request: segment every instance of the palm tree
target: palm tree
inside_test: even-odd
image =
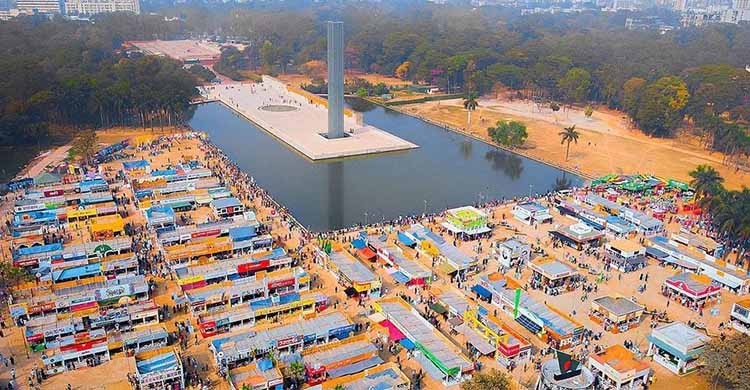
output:
[[[577,143],[580,136],[580,133],[575,129],[576,125],[572,125],[574,126],[564,128],[564,130],[558,133],[561,137],[561,144],[565,144],[567,141],[566,156],[565,160],[568,160],[570,144],[572,142]]]
[[[716,170],[711,165],[698,165],[696,169],[690,172],[689,175],[692,179],[690,184],[694,189],[698,198],[712,197],[721,192],[722,186],[724,180]]]
[[[299,385],[299,382],[304,379],[304,375],[305,369],[304,365],[301,361],[297,360],[292,362],[289,366],[289,373],[293,382],[297,385]]]
[[[337,384],[334,388],[334,390],[346,390],[346,387],[345,386],[341,384]]]
[[[464,107],[467,111],[467,131],[470,126],[471,116],[471,112],[475,110],[479,105],[478,100],[478,95],[474,92],[469,92],[464,99],[463,103]]]

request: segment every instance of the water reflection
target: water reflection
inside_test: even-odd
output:
[[[485,160],[489,161],[493,170],[497,171],[501,171],[514,181],[520,178],[523,171],[523,161],[522,157],[509,153],[499,149],[490,149],[485,154]]]
[[[465,160],[471,159],[470,158],[472,154],[473,142],[473,141],[469,140],[466,140],[461,142],[460,147],[461,154]]]
[[[343,210],[345,209],[344,204],[344,189],[343,185],[344,163],[342,162],[333,162],[325,165],[327,170],[328,198],[328,226],[344,226],[344,219]]]
[[[299,221],[317,232],[368,222],[436,211],[486,200],[525,196],[532,187],[534,192],[541,193],[564,186],[581,184],[580,178],[557,169],[503,150],[400,113],[367,103],[361,105],[350,99],[350,108],[363,109],[364,121],[418,145],[418,149],[396,153],[313,163],[221,104],[213,103],[198,106],[189,124],[195,129],[208,132],[210,139],[278,201],[286,206]]]
[[[360,112],[366,112],[371,111],[378,107],[378,106],[365,99],[359,99],[349,98],[345,101],[353,111]]]

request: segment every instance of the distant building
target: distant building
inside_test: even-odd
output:
[[[743,9],[728,9],[723,11],[721,15],[721,22],[726,23],[730,23],[737,24],[741,22],[750,22],[750,9],[747,8]]]
[[[65,0],[64,6],[66,15],[92,15],[104,13],[121,12],[129,12],[139,14],[140,12],[140,4],[139,0]]]
[[[16,7],[20,13],[29,14],[61,14],[63,8],[60,0],[17,0]]]

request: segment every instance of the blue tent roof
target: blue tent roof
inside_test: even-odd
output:
[[[156,170],[151,172],[151,176],[153,177],[164,176],[169,176],[176,175],[177,171],[174,169],[164,169],[160,170]]]
[[[414,343],[410,340],[407,338],[405,338],[399,341],[399,342],[402,346],[408,350],[413,350],[415,347]]]
[[[297,301],[301,300],[300,299],[300,294],[298,293],[291,293],[287,294],[281,295],[279,297],[279,304],[285,304]]]
[[[271,359],[259,359],[257,362],[257,366],[260,371],[266,371],[271,369],[274,367],[273,362]]]
[[[481,297],[486,299],[490,299],[492,298],[492,294],[489,290],[482,286],[478,284],[475,284],[471,289],[472,291],[476,293]]]
[[[174,218],[175,214],[174,210],[170,207],[164,206],[154,206],[146,210],[147,218],[162,217],[170,217]]]
[[[97,264],[89,264],[76,267],[69,268],[58,271],[53,271],[53,279],[54,281],[75,279],[83,277],[96,275],[100,273],[101,269],[100,264],[96,263]]]
[[[177,359],[173,351],[168,353],[161,355],[142,361],[136,363],[137,369],[140,374],[144,374],[168,369],[174,367],[178,364]]]
[[[148,161],[144,160],[138,160],[134,161],[127,161],[123,162],[123,168],[126,170],[130,170],[149,167],[149,165]]]
[[[21,248],[16,251],[19,256],[27,255],[36,254],[54,251],[61,250],[63,245],[59,243],[49,244],[45,245],[29,247],[25,248]]]
[[[232,241],[236,242],[237,241],[243,241],[248,240],[257,235],[254,228],[249,226],[243,226],[241,227],[237,227],[229,229],[229,234]]]
[[[398,271],[394,273],[393,272],[392,276],[396,282],[403,284],[404,284],[408,283],[410,279],[404,274],[402,272]]]
[[[351,245],[356,249],[361,249],[365,247],[366,246],[365,242],[362,238],[358,238],[353,240],[352,239]]]
[[[410,238],[404,233],[399,231],[397,235],[400,242],[407,246],[411,246],[416,245],[416,242]]]
[[[233,197],[229,197],[227,198],[223,198],[214,200],[211,202],[211,206],[217,209],[229,207],[237,207],[241,205],[241,203],[237,198]]]

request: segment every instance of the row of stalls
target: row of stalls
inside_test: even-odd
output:
[[[158,389],[185,389],[184,371],[182,358],[178,350],[172,347],[165,347],[140,353],[135,355],[135,372],[128,377],[133,388],[137,390]]]
[[[408,230],[402,232],[400,231],[397,236],[400,243],[405,246],[415,249],[425,256],[430,259],[436,259],[439,263],[438,268],[447,275],[464,277],[477,271],[479,266],[478,259],[472,257],[465,254],[453,245],[448,242],[442,237],[424,226],[420,224],[412,224]]]
[[[301,356],[305,369],[305,378],[308,385],[316,385],[332,379],[354,374],[379,365],[385,362],[380,358],[378,348],[368,339],[366,333],[341,340],[337,340],[327,344],[311,347],[304,350]]]
[[[149,300],[149,286],[142,274],[115,279],[105,279],[101,277],[89,278],[83,284],[79,281],[61,283],[50,289],[33,288],[26,290],[19,290],[13,297],[13,301],[10,306],[10,313],[15,322],[24,322],[34,318],[58,314],[77,312],[87,310],[98,310],[124,302],[132,303]]]
[[[159,317],[158,306],[151,300],[121,307],[113,307],[97,310],[89,310],[74,316],[66,313],[35,318],[26,322],[24,332],[26,346],[35,352],[59,346],[59,341],[61,337],[73,336],[88,330],[95,330],[102,329],[107,332],[130,332],[142,327],[148,327],[159,323]]]
[[[481,276],[474,291],[484,300],[498,307],[531,332],[544,341],[553,345],[558,349],[564,349],[571,348],[581,342],[583,335],[584,327],[573,318],[549,305],[540,303],[525,293],[516,282],[498,273]]]
[[[185,291],[185,295],[190,307],[191,312],[195,315],[223,308],[252,302],[257,300],[268,299],[275,295],[280,295],[290,293],[299,293],[310,289],[310,275],[300,267],[295,268],[279,270],[267,275],[263,273],[252,277],[227,281]]]
[[[704,275],[720,286],[740,295],[750,293],[750,276],[746,270],[726,262],[694,247],[690,247],[662,236],[652,237],[646,250],[647,255],[655,258],[663,264],[670,265],[683,270]]]
[[[315,292],[288,292],[281,294],[257,298],[251,301],[215,311],[197,315],[197,322],[200,333],[205,338],[220,334],[231,332],[240,329],[254,326],[260,323],[271,321],[279,321],[286,317],[302,315],[304,317],[325,310],[329,304],[329,298],[323,294]]]
[[[214,362],[221,370],[230,369],[237,367],[273,352],[280,358],[302,352],[308,347],[348,338],[354,330],[354,325],[343,313],[335,312],[314,317],[306,320],[278,326],[260,331],[249,331],[235,334],[222,338],[215,339],[210,342],[209,349],[213,355]]]
[[[258,272],[265,272],[264,277],[269,274],[272,278],[275,271],[291,268],[293,263],[292,259],[283,248],[276,248],[272,250],[256,254],[201,264],[180,264],[172,267],[177,279],[177,283],[181,290],[185,291],[227,281],[232,281],[255,276]]]
[[[315,261],[331,272],[337,280],[345,289],[347,296],[362,298],[378,298],[381,294],[382,283],[378,277],[371,269],[361,262],[345,251],[332,251],[328,253],[322,249],[316,248],[315,253]]]
[[[464,312],[463,323],[454,329],[465,336],[467,340],[480,354],[492,357],[505,367],[511,369],[531,360],[532,352],[532,346],[530,342],[488,311],[484,306],[478,305],[476,310],[472,309]]]
[[[308,387],[311,390],[331,390],[343,387],[347,389],[407,389],[411,387],[411,382],[408,376],[404,374],[396,363],[388,362],[369,368],[357,373],[330,379],[322,383]]]
[[[134,256],[130,240],[118,238],[108,240],[78,244],[68,244],[54,243],[18,249],[15,253],[14,260],[14,266],[26,268],[42,281],[52,280],[52,273],[71,267],[116,261],[126,259]],[[127,272],[115,272],[115,277]]]
[[[398,342],[404,347],[413,351],[415,360],[420,363],[427,375],[446,386],[456,385],[466,379],[474,371],[474,364],[443,335],[437,330],[413,308],[401,298],[385,298],[372,304],[378,313],[382,314],[382,320],[378,323],[387,330],[389,340]]]
[[[385,237],[380,237],[373,235],[371,235],[361,242],[368,247],[376,256],[379,261],[386,265],[386,270],[396,282],[409,286],[414,285],[423,285],[431,283],[433,276],[431,270],[414,259],[407,259],[404,254],[402,249],[395,245],[387,243]]]

